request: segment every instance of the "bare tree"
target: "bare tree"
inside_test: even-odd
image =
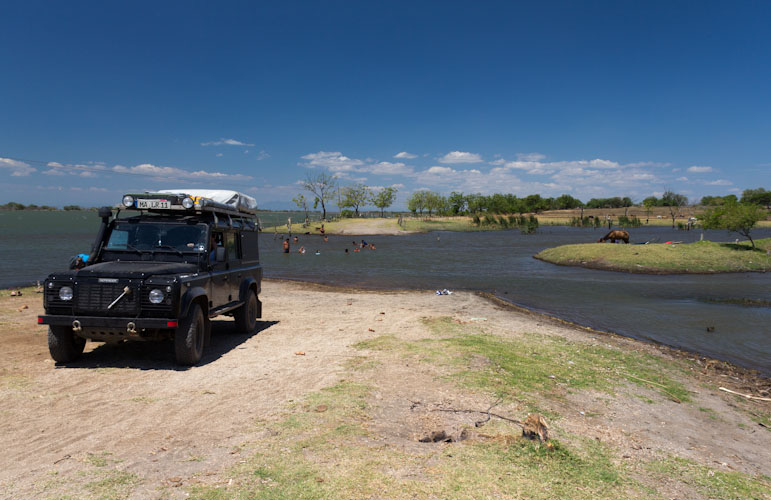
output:
[[[668,207],[672,221],[672,227],[675,228],[675,217],[680,214],[680,209],[688,204],[688,198],[684,195],[672,192],[673,191],[666,191],[662,196],[661,200],[663,205]]]
[[[327,172],[321,172],[315,175],[308,173],[303,184],[304,188],[315,195],[314,208],[320,203],[322,207],[322,220],[326,220],[326,202],[333,200],[336,194],[335,190],[337,185],[337,178]]]

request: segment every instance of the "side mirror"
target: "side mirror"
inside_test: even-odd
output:
[[[225,248],[223,247],[218,247],[216,250],[216,261],[219,262],[224,262],[225,260]]]

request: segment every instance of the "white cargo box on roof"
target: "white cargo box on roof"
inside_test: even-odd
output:
[[[197,198],[205,198],[230,207],[235,211],[253,213],[257,210],[257,202],[255,198],[239,192],[230,190],[183,189],[165,189],[154,192],[158,194],[174,194],[178,195],[183,194]]]

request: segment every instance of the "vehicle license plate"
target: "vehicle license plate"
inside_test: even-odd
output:
[[[169,209],[171,206],[168,200],[142,199],[137,199],[137,209]]]

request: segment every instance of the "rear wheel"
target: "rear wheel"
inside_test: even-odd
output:
[[[254,292],[250,290],[244,305],[237,309],[234,313],[234,317],[237,331],[245,333],[250,333],[254,331],[256,327],[257,313],[257,298]]]
[[[62,325],[50,325],[48,335],[48,344],[51,357],[57,362],[64,363],[72,361],[78,358],[82,353],[85,346],[86,340],[75,335],[71,327]]]
[[[206,326],[200,305],[196,303],[191,306],[188,316],[180,323],[175,333],[175,355],[177,363],[184,365],[195,365],[202,358]]]

